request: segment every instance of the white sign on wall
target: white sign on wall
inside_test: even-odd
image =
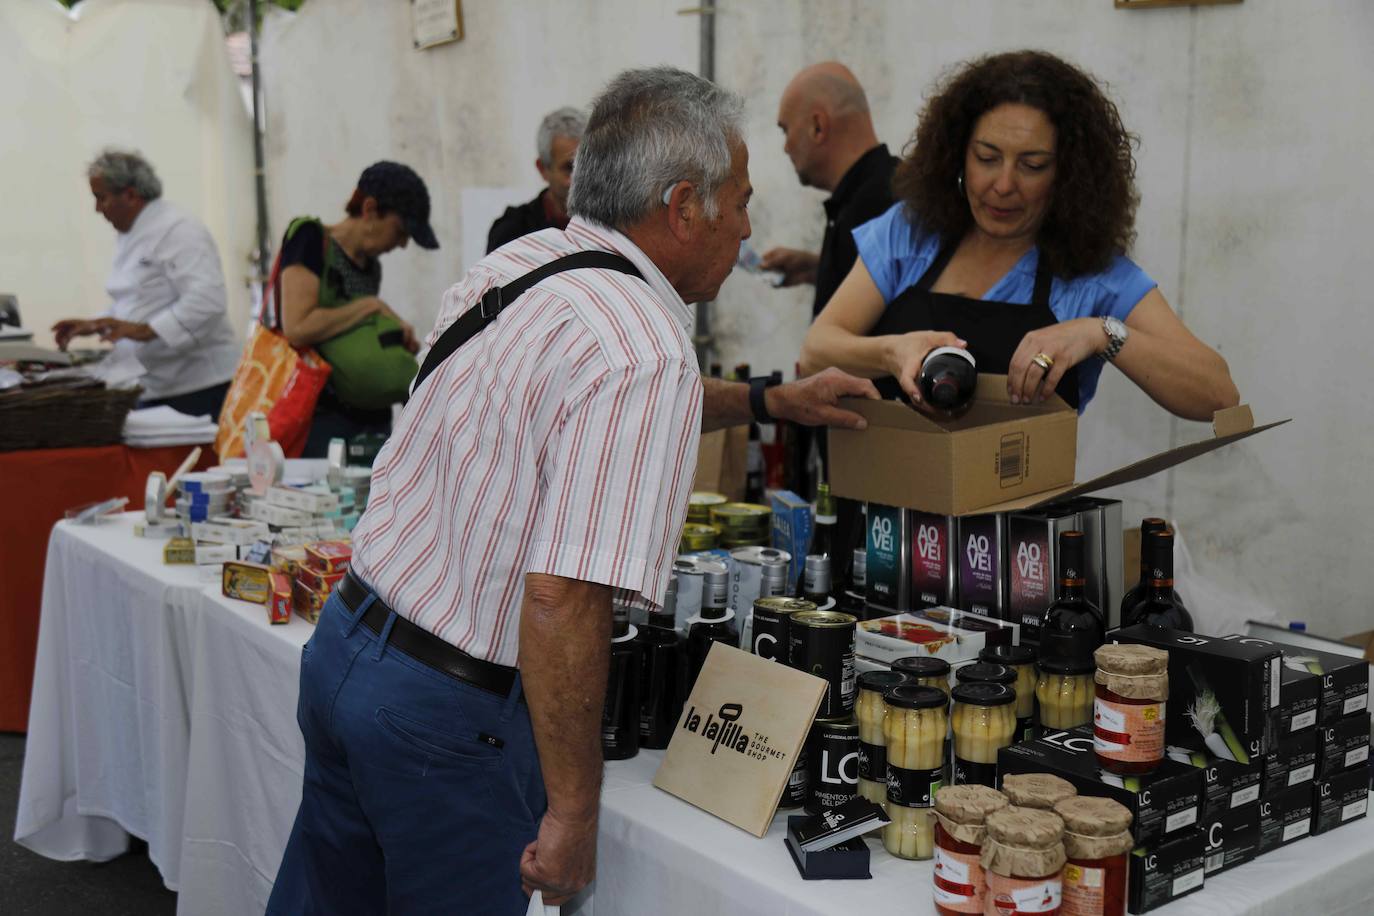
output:
[[[413,44],[416,49],[423,49],[464,38],[461,11],[461,0],[411,0],[412,14]]]

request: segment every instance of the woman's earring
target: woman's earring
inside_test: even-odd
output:
[[[957,185],[960,195],[966,195],[964,177],[961,170],[958,176],[957,181]]]

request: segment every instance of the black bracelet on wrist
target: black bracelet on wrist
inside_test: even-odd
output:
[[[765,398],[765,391],[769,388],[779,384],[782,380],[777,372],[772,375],[754,377],[749,380],[749,398],[751,409],[755,422],[762,424],[770,424],[776,422],[767,409]]]

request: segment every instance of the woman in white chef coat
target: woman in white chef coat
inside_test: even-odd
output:
[[[216,244],[201,221],[161,198],[161,183],[150,165],[137,153],[109,149],[101,153],[86,170],[96,209],[117,231],[114,260],[105,288],[111,302],[104,315],[94,319],[65,319],[52,326],[58,346],[65,350],[71,338],[93,334],[134,355],[147,371],[140,381],[145,393],[139,406],[167,405],[186,414],[217,416],[237,364],[239,348],[228,320],[224,281]]]

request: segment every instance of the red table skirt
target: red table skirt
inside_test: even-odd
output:
[[[156,469],[170,476],[193,447],[184,446],[144,449],[118,445],[100,447],[0,452],[0,731],[26,732],[37,639],[47,545],[51,528],[69,508],[121,496],[129,497],[128,510],[142,509],[146,477]],[[217,463],[212,449],[207,445],[197,466],[202,469]]]

